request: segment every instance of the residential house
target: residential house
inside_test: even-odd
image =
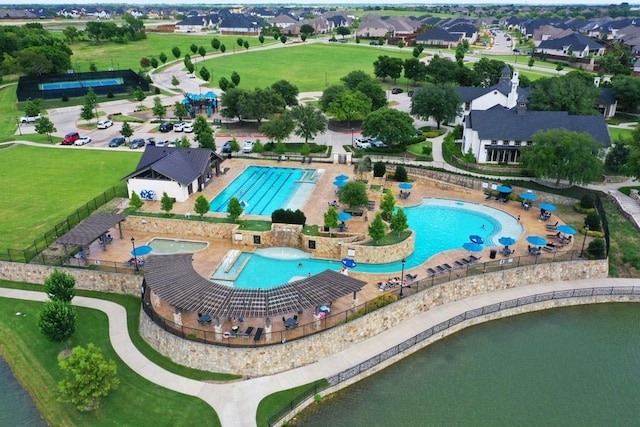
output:
[[[552,55],[563,57],[567,57],[586,58],[591,55],[596,56],[602,56],[605,52],[604,46],[581,34],[577,33],[571,33],[573,34],[561,38],[542,41],[538,47],[538,51]]]
[[[392,26],[384,20],[378,15],[365,15],[361,20],[360,24],[356,32],[356,36],[360,38],[380,38],[387,37],[393,30]]]
[[[417,44],[422,44],[427,46],[445,48],[455,48],[460,41],[460,35],[450,34],[447,30],[440,28],[432,28],[417,36],[415,40]]]
[[[155,199],[160,199],[164,192],[179,202],[187,201],[190,195],[197,191],[202,191],[214,176],[214,170],[216,175],[220,173],[220,165],[223,159],[210,149],[147,146],[134,172],[122,179],[127,182],[128,194],[135,192],[139,194],[155,194]]]
[[[444,29],[451,34],[459,37],[460,41],[467,40],[470,45],[474,44],[478,38],[479,29],[474,25],[467,22],[458,22],[454,24],[449,26],[445,26]]]
[[[283,29],[289,26],[294,25],[299,22],[293,18],[289,15],[285,14],[280,14],[274,18],[269,20],[269,22],[279,28]]]
[[[533,38],[535,46],[539,46],[541,42],[546,40],[557,39],[565,37],[574,33],[571,29],[566,29],[559,27],[551,25],[544,25],[534,30],[532,40]]]
[[[196,15],[194,16],[190,16],[180,21],[175,24],[175,32],[194,33],[209,30],[215,28],[219,18],[215,15],[206,15],[204,16]]]
[[[260,17],[249,17],[238,14],[231,14],[222,19],[219,25],[219,30],[221,34],[255,35],[259,34],[262,27],[266,26],[266,24]]]

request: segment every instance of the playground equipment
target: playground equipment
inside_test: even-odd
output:
[[[204,94],[199,94],[187,93],[184,100],[182,102],[186,107],[192,119],[195,118],[196,114],[204,114],[206,110],[207,117],[211,117],[213,113],[218,111],[218,101],[217,96],[212,90]]]

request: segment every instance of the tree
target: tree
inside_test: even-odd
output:
[[[257,88],[250,92],[244,92],[239,99],[238,107],[243,117],[254,119],[261,125],[263,119],[272,115],[280,113],[284,110],[285,104],[281,96],[271,88],[261,89]]]
[[[58,356],[58,364],[66,377],[58,383],[58,388],[62,395],[62,400],[73,404],[80,411],[96,410],[100,405],[100,401],[112,391],[117,389],[120,383],[117,377],[117,366],[114,360],[105,360],[100,349],[90,342],[86,349],[80,346],[73,348],[70,356],[66,357],[62,355]]]
[[[174,204],[174,200],[165,192],[164,191],[161,200],[161,209],[168,215],[173,208]]]
[[[361,70],[355,70],[350,72],[344,76],[340,79],[345,85],[348,89],[352,90],[356,90],[360,83],[373,81],[373,79],[370,75],[365,72]]]
[[[140,209],[143,205],[143,202],[138,194],[134,191],[132,191],[129,203],[129,206],[135,210],[136,211]]]
[[[395,109],[383,108],[372,112],[366,116],[362,124],[362,134],[365,136],[378,138],[390,146],[395,146],[404,144],[409,138],[415,135],[415,130],[412,117],[407,113]]]
[[[131,126],[127,121],[124,121],[120,133],[122,136],[130,140],[130,138],[133,134],[134,132]]]
[[[534,66],[535,62],[535,59],[532,57],[530,57],[528,61],[528,66],[530,69]]]
[[[348,89],[342,85],[331,85],[325,89],[319,101],[322,111],[326,112],[329,110],[329,106],[341,96]]]
[[[390,191],[386,191],[380,203],[380,209],[383,219],[387,220],[391,220],[394,210],[395,210],[396,200],[392,192]]]
[[[75,295],[75,278],[71,274],[56,269],[44,280],[44,290],[51,301],[71,302],[71,301]]]
[[[140,60],[140,66],[144,69],[148,68],[151,64],[150,59],[146,57],[142,57]]]
[[[375,214],[375,216],[368,228],[369,234],[374,241],[377,242],[385,236],[386,232],[386,226],[382,219],[382,218],[379,212]]]
[[[318,134],[324,133],[327,129],[328,121],[325,115],[318,109],[311,105],[306,104],[294,106],[291,110],[291,117],[296,125],[295,134],[300,137],[304,138],[306,144],[307,142]]]
[[[236,197],[232,197],[229,201],[227,209],[228,217],[230,219],[235,222],[242,215],[243,211],[243,209],[240,203],[240,200]]]
[[[487,58],[481,58],[481,60],[473,64],[473,69],[477,74],[482,86],[485,87],[497,84],[506,65],[503,61],[489,59]]]
[[[392,215],[390,225],[390,229],[398,235],[404,231],[408,228],[407,216],[402,208],[398,208],[394,214]]]
[[[426,80],[427,74],[427,66],[416,58],[412,58],[404,61],[404,77],[411,80],[415,82],[422,82]]]
[[[89,88],[83,100],[83,105],[81,111],[80,118],[87,121],[92,119],[98,116],[96,106],[97,108],[97,96],[93,88]]]
[[[138,86],[135,90],[133,94],[135,100],[136,99],[142,106],[142,102],[146,97],[146,95],[140,86]]]
[[[179,59],[181,55],[181,50],[177,47],[173,47],[172,49],[172,53],[176,59]]]
[[[402,165],[398,165],[395,170],[394,177],[395,181],[400,182],[406,182],[408,177],[407,171],[405,167]]]
[[[193,42],[190,46],[190,51],[194,54],[196,54],[198,51],[198,46],[194,43]]]
[[[38,328],[49,341],[56,342],[62,342],[66,341],[75,333],[76,317],[76,313],[74,307],[68,302],[58,300],[46,302],[39,314]]]
[[[230,148],[231,152],[236,153],[240,151],[240,147],[239,143],[235,137],[233,137],[231,141]],[[259,152],[255,150],[255,144],[254,146],[254,151]],[[256,141],[256,144],[260,143],[258,142],[260,141]]]
[[[608,152],[605,159],[605,165],[607,170],[619,173],[620,172],[624,172],[625,165],[628,163],[631,151],[628,142],[624,139],[620,138],[616,141]]]
[[[210,77],[211,77],[210,73],[206,67],[204,66],[202,66],[199,72],[201,78],[205,81],[209,81]]]
[[[386,173],[386,164],[382,161],[377,161],[373,166],[373,176],[376,177],[383,177]]]
[[[213,135],[213,131],[206,118],[202,115],[198,115],[195,120],[193,128],[195,136],[194,138],[198,143],[201,148],[207,148],[215,150],[215,141]]]
[[[327,210],[324,214],[324,226],[330,229],[338,227],[339,223],[339,217],[338,213],[334,207],[330,205]]]
[[[248,96],[248,91],[237,88],[229,88],[223,91],[225,92],[220,96],[222,107],[220,113],[223,117],[231,119],[237,117],[241,121],[243,120],[244,116],[241,106],[241,100]]]
[[[41,103],[42,99],[38,98],[32,100],[28,100],[25,104],[24,108],[24,112],[26,116],[33,117],[37,116],[42,113],[41,112]]]
[[[194,211],[202,218],[205,214],[209,212],[210,208],[210,204],[206,197],[205,196],[201,194],[196,198],[194,206]]]
[[[157,59],[154,57],[153,56],[150,60],[150,64],[153,69],[157,68],[159,64]]]
[[[258,38],[259,41],[261,45],[264,43],[265,39],[263,35],[260,35]]]
[[[303,24],[300,28],[300,33],[305,35],[308,36],[312,35],[314,32],[314,27],[308,24]]]
[[[165,116],[167,111],[167,107],[163,105],[161,100],[158,96],[154,97],[154,105],[152,109],[154,115],[158,117],[158,119],[162,120],[164,116]]]
[[[223,53],[227,52],[226,51],[226,47],[223,43],[220,47],[220,51]]]
[[[174,74],[172,77],[171,83],[176,89],[180,82]]]
[[[571,73],[564,76],[540,79],[534,82],[529,97],[529,106],[532,110],[549,111],[565,111],[572,115],[594,115],[599,114],[595,107],[600,94],[599,89],[593,85],[592,77],[579,73]]]
[[[47,117],[44,116],[37,120],[35,125],[35,129],[38,134],[44,135],[48,135],[50,144],[52,141],[51,133],[58,131],[57,130],[53,122]]]
[[[298,87],[283,79],[273,83],[270,88],[280,96],[281,96],[286,106],[293,106],[298,105],[298,101],[297,97],[299,93]]]
[[[588,133],[580,133],[560,128],[536,132],[533,136],[533,142],[531,146],[521,148],[521,161],[523,166],[530,171],[538,178],[556,178],[556,185],[563,179],[567,180],[572,184],[580,184],[588,182],[601,176],[603,166],[602,161],[603,149],[602,144],[596,141]]]
[[[371,110],[371,100],[361,92],[357,91],[346,91],[341,94],[341,96],[331,103],[328,110],[328,113],[338,120],[342,121],[347,120],[347,126],[350,127],[352,120],[364,118]]]
[[[200,46],[198,49],[198,53],[201,57],[203,60],[206,55],[206,50],[204,46]]]
[[[224,92],[225,92],[230,88],[236,87],[224,76],[220,78],[218,84],[219,88]]]
[[[456,62],[460,67],[464,66],[464,56],[466,52],[466,50],[463,44],[459,44],[456,48],[455,53]]]
[[[343,204],[348,206],[353,209],[354,208],[360,208],[366,206],[368,202],[367,190],[364,182],[360,181],[348,181],[339,191],[339,201]]]
[[[441,123],[451,121],[457,116],[462,113],[462,99],[456,90],[452,86],[446,85],[436,85],[428,88],[421,88],[415,91],[411,101],[411,114],[417,116],[423,120],[428,120],[431,116],[436,122],[439,130]]]
[[[238,46],[241,47],[243,46],[244,40],[241,38],[237,38],[237,40],[236,41]]]
[[[280,41],[283,45],[286,44],[287,40],[287,37],[285,35],[281,35],[279,39]]]
[[[380,78],[385,82],[387,77],[393,78],[394,82],[400,77],[403,67],[403,63],[402,59],[398,58],[393,58],[385,55],[381,55],[373,64],[374,68],[374,75]]]
[[[245,40],[243,44],[243,47],[248,50],[250,46],[249,41],[247,40]]]
[[[636,76],[629,76],[617,75],[612,78],[612,84],[615,91],[616,100],[618,101],[618,108],[622,111],[631,112],[635,112],[640,102],[640,78]]]
[[[235,71],[233,71],[230,77],[231,81],[234,85],[236,87],[239,85],[240,81],[240,75]]]
[[[306,41],[307,37],[307,35],[306,34],[302,34],[301,33],[300,38],[304,43]]]
[[[443,84],[455,82],[460,68],[455,62],[447,58],[443,58],[438,55],[434,55],[430,62],[426,67],[428,77],[429,75],[431,81],[435,84]]]
[[[387,106],[387,96],[385,92],[379,83],[375,81],[371,80],[361,82],[357,85],[356,90],[362,93],[366,96],[371,100],[372,111],[374,111]]]
[[[339,35],[341,35],[344,40],[345,35],[350,35],[351,33],[350,29],[349,28],[344,26],[341,26],[336,29],[336,33]]]
[[[159,56],[160,61],[164,64],[165,64],[168,59],[167,55],[163,52],[161,52]]]
[[[62,32],[66,41],[71,44],[75,42],[79,37],[79,32],[77,28],[72,26],[67,26]]]
[[[220,50],[219,49],[221,45],[220,41],[217,38],[213,38],[211,42],[211,45],[213,49],[218,50]]]
[[[556,66],[555,70],[559,73],[564,69],[564,66],[560,63],[559,62]]]
[[[276,141],[279,143],[288,137],[295,128],[295,124],[288,113],[283,113],[272,117],[268,122],[266,122],[259,127],[259,132]]]

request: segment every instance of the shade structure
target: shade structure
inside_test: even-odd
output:
[[[342,221],[346,221],[350,219],[351,219],[352,215],[346,212],[340,212],[338,215],[338,220]]]
[[[481,245],[476,243],[471,242],[467,242],[462,245],[463,248],[471,252],[479,252],[483,250],[485,248]]]
[[[543,203],[539,205],[539,208],[544,210],[547,211],[553,211],[557,210],[557,207],[555,205],[548,203]]]
[[[357,264],[353,259],[348,258],[344,258],[343,260],[342,258],[342,264],[346,267],[350,268],[354,268],[358,265]]]
[[[568,225],[563,224],[556,227],[556,230],[564,234],[575,235],[577,231],[572,227]]]
[[[130,251],[130,254],[134,256],[142,256],[147,255],[153,251],[152,247],[146,245],[142,245],[142,246],[135,247],[135,250]]]
[[[519,195],[520,198],[524,200],[526,200],[533,201],[537,199],[537,196],[534,194],[530,192],[526,192]]]
[[[243,208],[247,208],[245,207],[249,206],[249,203],[243,200],[240,201],[240,206]]]
[[[545,238],[538,236],[529,236],[525,239],[533,245],[538,246],[543,246],[547,244],[547,240]]]
[[[335,179],[335,181],[345,181],[349,179],[349,177],[343,174],[342,175],[338,175]]]
[[[498,242],[502,245],[509,246],[515,244],[516,240],[510,237],[503,236],[498,239]]]
[[[484,242],[483,238],[481,236],[477,235],[470,235],[469,238],[471,242],[478,244],[483,244]]]
[[[513,191],[511,187],[506,186],[502,185],[497,188],[497,191],[500,193],[510,193]]]
[[[404,182],[402,183],[401,183],[397,186],[401,189],[412,189],[413,187],[412,183]]]
[[[340,188],[346,185],[346,181],[344,180],[335,180],[333,183],[333,185]]]

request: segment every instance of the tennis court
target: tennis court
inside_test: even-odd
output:
[[[122,85],[125,81],[121,78],[103,78],[105,79],[81,80],[67,81],[51,83],[42,83],[38,85],[40,90],[53,90],[68,89],[85,88],[94,87],[109,86]]]

